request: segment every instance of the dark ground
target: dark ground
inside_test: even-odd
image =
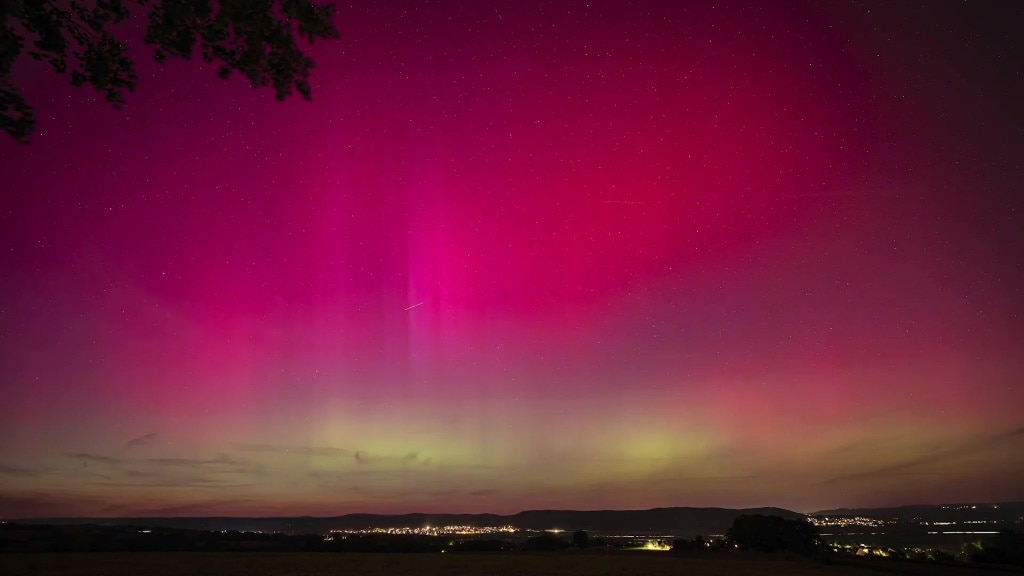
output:
[[[801,576],[805,575],[870,576],[1012,576],[1024,574],[1024,570],[1003,567],[915,563],[881,559],[837,558],[831,562],[783,555],[723,554],[677,555],[653,552],[601,553],[567,551],[562,553],[408,554],[260,553],[69,553],[0,555],[0,574],[24,576],[276,576],[393,576],[416,575],[449,576],[473,575],[502,576],[640,576],[644,575],[717,576]]]

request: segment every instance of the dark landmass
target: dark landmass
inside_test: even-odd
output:
[[[776,516],[793,521],[809,517],[792,511],[775,508],[744,509],[676,507],[645,510],[533,510],[511,515],[481,514],[415,514],[393,515],[355,514],[331,517],[142,517],[120,518],[45,518],[0,522],[0,552],[61,551],[226,551],[441,552],[559,550],[571,545],[574,531],[587,531],[594,547],[613,548],[641,547],[652,541],[660,548],[675,544],[677,549],[703,548],[725,533],[740,515]],[[873,509],[840,509],[815,512],[809,518],[826,544],[850,553],[913,558],[980,558],[985,556],[983,542],[1000,538],[1002,532],[1013,532],[1010,545],[996,547],[1018,550],[1020,534],[1024,534],[1024,502],[990,504],[919,505]],[[451,529],[455,526],[473,527],[481,530]],[[515,531],[495,529],[513,526]]]
[[[1012,523],[1021,521],[1024,516],[1024,502],[1008,502],[1006,503],[975,503],[932,505],[910,505],[886,508],[843,508],[813,512],[809,516],[820,517],[863,517],[896,522],[954,522],[987,521]]]
[[[778,508],[739,509],[674,507],[645,510],[613,510],[591,511],[557,510],[532,510],[510,515],[482,514],[413,514],[397,515],[353,514],[331,517],[277,517],[255,518],[225,517],[143,517],[121,518],[46,518],[11,520],[18,523],[58,525],[89,524],[112,526],[141,526],[218,531],[227,530],[300,534],[323,534],[333,530],[359,530],[373,528],[389,528],[455,525],[480,527],[511,525],[523,530],[546,530],[556,528],[567,530],[585,530],[597,533],[690,536],[723,533],[740,514],[774,515],[789,519],[804,518],[802,514]]]
[[[399,531],[347,531],[322,534],[193,529],[124,525],[74,524],[26,524],[0,521],[0,566],[14,556],[86,553],[102,555],[120,553],[187,553],[194,554],[235,553],[255,560],[254,555],[272,553],[354,553],[438,555],[480,554],[550,554],[554,556],[587,553],[611,554],[670,550],[673,556],[720,561],[752,554],[765,554],[758,563],[768,558],[791,560],[798,557],[813,559],[831,572],[836,566],[868,566],[861,562],[866,558],[884,558],[890,564],[877,566],[882,573],[906,573],[907,562],[924,563],[935,569],[974,564],[1024,572],[1024,534],[1010,529],[986,533],[985,538],[959,541],[954,549],[857,545],[826,542],[812,522],[801,517],[793,520],[755,514],[737,516],[723,537],[686,539],[643,536],[589,536],[586,531],[564,532],[525,530],[499,535],[493,532],[458,529],[446,534]],[[17,573],[38,573],[33,569]],[[932,569],[921,573],[936,574]]]
[[[216,574],[222,576],[323,576],[331,573],[352,576],[391,574],[415,574],[439,576],[486,574],[493,576],[564,576],[568,574],[583,576],[611,576],[629,574],[652,576],[720,576],[727,573],[754,576],[1011,576],[1023,573],[1011,567],[964,564],[950,565],[931,563],[901,562],[870,558],[848,558],[832,561],[775,554],[736,553],[677,555],[666,553],[584,551],[570,550],[560,553],[432,554],[428,555],[285,553],[260,552],[248,553],[168,553],[152,552],[118,553],[10,554],[0,560],[0,574],[44,576],[107,576],[111,574],[144,574],[148,576],[193,576],[197,574]]]
[[[1003,531],[1024,532],[1024,502],[932,505],[914,505],[886,508],[868,508],[823,510],[810,515],[811,519],[818,527],[822,536],[834,545],[870,547],[880,549],[903,548],[921,548],[940,549],[951,554],[974,554],[968,550],[971,543],[990,538]]]

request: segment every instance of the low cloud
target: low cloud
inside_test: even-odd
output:
[[[94,486],[129,488],[237,488],[253,486],[246,480],[267,474],[263,465],[236,459],[226,454],[222,454],[214,458],[161,457],[143,458],[114,457],[89,453],[72,453],[64,455],[69,459],[81,461],[84,477],[81,482]]]
[[[235,506],[241,504],[247,504],[253,501],[249,499],[223,499],[200,502],[198,503],[147,509],[140,515],[149,516],[199,516],[210,515],[214,510],[228,506]]]
[[[83,461],[83,466],[90,462],[100,463],[104,464],[115,465],[122,463],[122,459],[89,453],[70,453],[65,455],[69,458]]]
[[[225,454],[222,454],[217,457],[212,459],[171,458],[148,458],[143,460],[144,462],[157,465],[164,466],[195,468],[203,468],[213,466],[245,466],[247,463],[236,460]]]
[[[340,458],[358,456],[358,451],[332,447],[278,445],[251,443],[236,443],[231,446],[235,450],[247,452],[268,453],[307,457],[312,456],[329,457]]]
[[[0,464],[0,476],[4,476],[20,478],[34,478],[41,475],[41,471],[24,467]]]
[[[430,465],[432,461],[431,457],[422,458],[418,451],[411,451],[401,456],[376,454],[366,450],[319,446],[285,445],[280,445],[253,443],[236,443],[231,446],[236,451],[305,457],[321,457],[341,459],[350,459],[361,465],[366,465],[384,463],[399,463],[403,465]]]
[[[134,438],[126,442],[122,450],[123,451],[127,451],[135,448],[153,443],[157,437],[157,433],[151,433]]]
[[[184,488],[223,489],[231,489],[251,487],[255,484],[247,483],[233,483],[227,482],[214,478],[200,478],[187,478],[135,482],[119,481],[114,480],[110,481],[93,482],[89,485],[98,486],[103,486],[127,488]]]
[[[8,492],[0,491],[0,516],[9,519],[22,519],[68,517],[87,515],[92,510],[104,504],[101,499],[79,494],[70,495],[64,494],[54,494],[43,492]]]
[[[720,475],[718,476],[680,476],[656,479],[659,482],[667,483],[696,482],[710,481],[713,482],[755,479],[759,477],[755,475]]]
[[[900,476],[929,476],[937,473],[916,469],[999,448],[1024,441],[1024,428],[1018,428],[1003,432],[979,437],[957,445],[933,450],[928,453],[884,466],[865,471],[841,475],[826,480],[823,484],[828,484],[875,477]]]

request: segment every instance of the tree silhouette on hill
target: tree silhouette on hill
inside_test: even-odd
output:
[[[972,560],[979,562],[1024,565],[1024,535],[1011,529],[1003,529],[993,536],[987,538],[980,543],[980,548],[972,556]]]
[[[789,520],[776,516],[755,515],[741,515],[735,519],[732,525],[726,532],[726,541],[742,549],[765,552],[785,551],[803,554],[812,554],[826,549],[824,543],[816,527],[807,520]]]

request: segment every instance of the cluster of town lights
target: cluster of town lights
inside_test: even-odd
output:
[[[872,518],[864,517],[810,517],[809,519],[812,524],[819,527],[876,527],[884,525],[884,521]]]
[[[433,526],[428,525],[421,527],[405,527],[371,528],[353,530],[343,529],[330,530],[330,534],[353,535],[369,535],[373,534],[434,536],[449,535],[479,535],[516,533],[520,530],[514,526],[488,526],[480,527],[464,525],[455,525]]]

